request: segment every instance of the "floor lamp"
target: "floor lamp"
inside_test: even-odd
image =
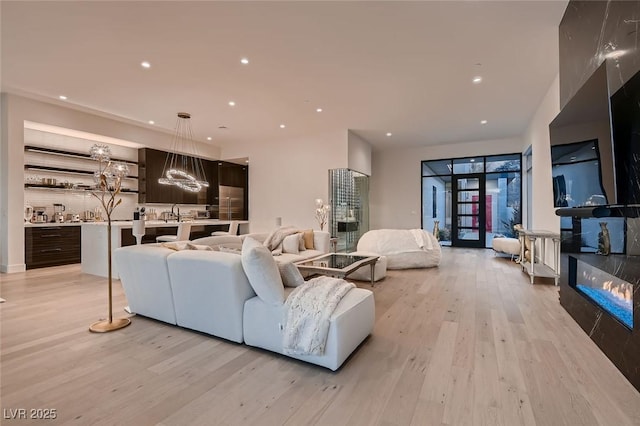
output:
[[[128,326],[131,322],[129,318],[125,318],[113,319],[112,284],[112,226],[111,217],[114,209],[122,202],[121,198],[115,199],[120,192],[122,180],[127,174],[129,170],[126,163],[112,162],[110,158],[111,154],[110,149],[107,145],[97,144],[91,147],[90,153],[92,159],[98,161],[99,166],[94,175],[97,183],[97,189],[92,193],[101,203],[107,218],[107,252],[108,274],[108,319],[98,321],[90,325],[89,330],[92,332],[101,333],[113,331]]]

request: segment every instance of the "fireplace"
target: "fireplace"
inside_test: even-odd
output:
[[[640,390],[640,293],[634,294],[640,287],[640,259],[636,256],[619,255],[615,254],[605,256],[589,253],[562,253],[560,285],[560,303],[571,316],[624,375],[636,389]]]
[[[633,316],[633,285],[627,282],[574,257],[569,254],[569,285],[606,313],[614,318],[630,330],[633,330],[634,319]]]

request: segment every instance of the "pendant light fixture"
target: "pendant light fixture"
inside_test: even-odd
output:
[[[159,183],[165,185],[174,185],[184,190],[191,192],[197,192],[209,186],[201,159],[196,157],[182,154],[189,145],[194,149],[190,151],[195,153],[195,144],[193,139],[190,121],[191,115],[185,112],[179,112],[176,127],[176,131],[172,143],[171,149],[166,158],[163,170],[162,175],[158,180]]]

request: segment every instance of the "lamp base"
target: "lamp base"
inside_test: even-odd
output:
[[[95,333],[104,333],[117,330],[125,327],[131,324],[131,321],[127,318],[123,318],[119,319],[115,319],[111,322],[104,320],[96,322],[90,325],[89,330]]]

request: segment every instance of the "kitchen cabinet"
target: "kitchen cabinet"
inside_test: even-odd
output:
[[[25,227],[25,261],[27,269],[31,269],[44,267],[78,263],[81,261],[81,226],[53,226],[31,227]]]
[[[228,218],[248,220],[248,166],[226,162],[218,162],[219,187],[219,191],[224,190],[228,192],[230,190],[242,195],[242,207],[239,211],[241,216],[225,217],[227,220]],[[218,209],[220,217],[225,209],[223,200],[216,198],[215,205],[219,207]]]
[[[168,152],[147,148],[143,148],[139,150],[139,204],[151,203],[180,204],[210,204],[208,200],[208,191],[203,190],[197,193],[186,191],[174,186],[168,185],[161,185],[157,180],[162,176]],[[202,160],[206,175],[207,180],[211,186],[217,185],[211,172],[212,170],[211,161],[206,160]]]

